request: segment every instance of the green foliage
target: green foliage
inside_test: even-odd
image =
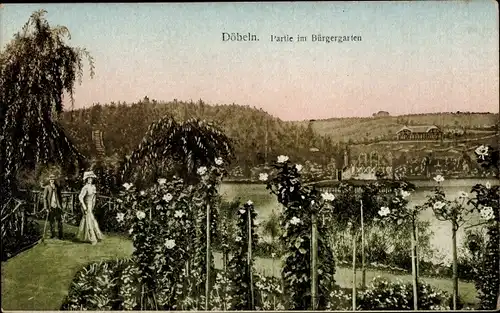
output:
[[[234,283],[233,290],[233,303],[230,310],[252,310],[252,292],[255,288],[254,274],[255,270],[253,264],[255,259],[253,254],[249,260],[249,243],[253,249],[257,244],[258,240],[258,236],[256,232],[255,221],[257,214],[251,200],[239,208],[238,212],[236,233],[235,240],[236,245],[228,267],[230,280]],[[255,305],[255,291],[254,294],[254,301],[253,305]]]
[[[398,281],[394,282],[390,282],[383,278],[377,277],[376,276],[366,291],[361,291],[358,295],[358,309],[363,310],[413,310],[413,301],[412,284],[408,283],[404,284]],[[440,291],[425,283],[418,284],[418,306],[419,310],[449,310],[448,304],[449,296],[444,292]]]
[[[267,187],[271,192],[277,196],[278,201],[284,206],[280,224],[283,230],[281,237],[281,244],[284,250],[282,276],[284,280],[284,292],[287,296],[286,301],[289,309],[299,309],[303,310],[311,308],[311,230],[313,214],[329,216],[332,208],[326,197],[313,187],[302,185],[299,172],[302,167],[291,164],[287,156],[279,156],[278,161],[273,166],[279,173],[269,181]],[[326,226],[328,217],[317,223],[318,247],[318,310],[326,307],[330,290],[335,284],[334,276],[335,272],[335,265],[333,253],[328,244]]]
[[[476,196],[469,201],[480,214],[484,221],[484,224],[487,230],[487,241],[485,250],[479,266],[480,270],[476,278],[476,287],[478,291],[480,302],[480,309],[495,309],[499,300],[500,294],[500,274],[499,270],[500,266],[500,188],[498,185],[492,186],[489,183],[485,185],[478,184],[473,187],[471,192]],[[480,146],[475,150],[479,164],[487,168],[494,168],[498,176],[499,170],[498,148],[494,148],[490,146]]]
[[[129,259],[119,259],[91,263],[78,271],[73,280],[68,293],[61,306],[61,310],[79,311],[84,310],[129,310],[138,309],[138,303],[140,299],[140,289],[137,288],[139,279],[138,270],[134,262]]]
[[[233,156],[233,142],[221,130],[212,124],[201,120],[192,119],[179,124],[170,116],[166,116],[151,124],[146,134],[136,150],[128,157],[122,169],[122,173],[126,177],[131,167],[141,169],[141,175],[153,175],[153,181],[160,177],[164,177],[168,173],[182,177],[190,184],[195,184],[200,180],[196,172],[197,168],[215,165],[216,157],[228,165]]]
[[[0,140],[0,174],[2,178],[2,195],[10,193],[15,185],[15,178],[20,168],[34,169],[36,164],[41,162],[58,163],[68,170],[74,170],[74,160],[82,161],[83,157],[67,136],[57,120],[63,109],[63,93],[67,92],[72,100],[76,77],[81,78],[83,71],[82,58],[86,57],[89,61],[92,75],[93,75],[93,60],[86,50],[67,45],[65,39],[70,37],[69,30],[62,26],[51,27],[45,17],[46,11],[42,10],[33,13],[28,21],[0,54],[0,122],[2,126]]]
[[[28,212],[28,207],[22,202],[16,199],[12,199],[2,208],[0,216],[2,221],[1,234],[1,258],[2,262],[14,256],[19,253],[24,249],[36,243],[41,237],[41,232],[36,222],[31,217]]]

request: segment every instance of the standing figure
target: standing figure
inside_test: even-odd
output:
[[[63,234],[62,211],[62,200],[61,191],[58,185],[55,183],[56,177],[55,175],[49,175],[49,184],[44,187],[43,196],[44,210],[48,211],[48,217],[50,224],[51,238],[55,238],[55,223],[57,219],[58,231],[58,238],[63,240]]]
[[[80,193],[79,198],[80,202],[82,206],[83,216],[79,229],[77,236],[78,239],[85,242],[91,242],[94,246],[98,240],[103,240],[103,235],[94,216],[93,211],[96,201],[96,187],[93,183],[93,181],[96,177],[92,170],[84,173],[83,179],[85,183]]]

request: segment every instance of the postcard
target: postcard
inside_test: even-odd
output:
[[[499,105],[498,5],[497,1],[458,1],[277,2],[2,4],[0,8],[0,126],[0,193],[2,241],[2,310],[89,311],[235,311],[500,310]]]

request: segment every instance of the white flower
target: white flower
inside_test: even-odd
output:
[[[289,160],[289,157],[284,155],[280,155],[279,157],[278,155],[277,162],[280,163],[284,163]]]
[[[438,201],[433,204],[434,209],[438,209],[436,210],[442,209],[445,205],[446,204],[440,201]]]
[[[133,228],[130,228],[129,230],[129,234],[132,234],[133,232]]]
[[[443,182],[445,180],[443,176],[442,175],[438,175],[434,177],[434,180],[438,183]]]
[[[145,212],[141,211],[137,211],[136,214],[137,218],[141,220],[142,219],[146,217],[146,216]]]
[[[268,174],[266,173],[260,173],[259,176],[259,180],[262,181],[267,181],[268,179]]]
[[[381,216],[386,216],[391,213],[390,209],[387,207],[381,207],[378,213]]]
[[[328,192],[326,192],[322,194],[322,196],[323,200],[328,201],[334,201],[335,197],[332,193]]]
[[[310,205],[314,205],[315,203],[315,201],[313,199],[310,203],[312,204]]]
[[[123,186],[126,190],[129,190],[133,185],[134,184],[124,183]]]
[[[241,209],[239,210],[240,214],[243,214],[247,211],[245,209]]]
[[[166,183],[166,179],[164,178],[159,178],[157,181],[159,185],[164,185]]]
[[[143,191],[140,191],[140,195],[143,196],[146,194],[145,191],[141,190]]]
[[[410,196],[411,194],[410,192],[403,190],[401,192],[401,196],[404,198],[406,198]]]
[[[165,246],[167,249],[171,249],[175,247],[176,245],[175,240],[171,239],[167,239],[165,242]]]
[[[461,190],[458,194],[458,197],[461,198],[468,198],[468,194],[466,192],[462,191]]]
[[[293,217],[290,221],[290,222],[292,225],[296,225],[300,223],[301,221],[299,218],[295,217]]]
[[[203,175],[207,172],[207,168],[203,166],[197,169],[197,174],[202,175]]]
[[[300,172],[302,170],[303,166],[300,164],[296,164],[295,166],[298,172]]]
[[[219,157],[215,159],[215,164],[220,166],[221,165],[223,164],[223,159],[220,157]]]
[[[488,183],[487,181],[485,186],[487,189],[491,189],[491,184],[488,180]]]
[[[485,156],[489,155],[488,154],[488,147],[483,145],[482,145],[475,149],[475,153],[482,159],[484,160]]]
[[[272,252],[274,253],[271,253],[271,257],[274,258],[276,257],[276,253]]]
[[[124,213],[118,213],[116,218],[118,221],[119,222],[123,222],[125,215]]]
[[[253,203],[251,200],[248,200],[246,204],[250,206],[254,204]]]
[[[235,239],[235,241],[239,242],[243,239],[239,236],[237,236]]]
[[[493,209],[492,207],[484,207],[480,212],[481,217],[486,220],[490,220],[494,218],[494,214]]]
[[[174,217],[178,218],[182,218],[185,214],[184,212],[180,210],[176,210],[174,216]]]
[[[168,193],[163,196],[163,200],[167,202],[171,201],[173,198],[173,196],[169,193]]]

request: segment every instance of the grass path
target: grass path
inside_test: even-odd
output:
[[[77,271],[90,262],[108,259],[128,257],[133,253],[133,246],[130,240],[119,236],[109,235],[95,247],[89,244],[75,242],[70,239],[66,240],[49,239],[3,263],[1,271],[2,293],[2,309],[7,310],[59,310],[63,300],[67,293],[72,280]],[[274,264],[274,274],[279,276],[280,264],[269,259],[257,258],[255,266],[258,272],[272,276]],[[475,304],[476,291],[473,284],[461,282],[460,287],[460,295],[466,303]],[[351,286],[352,274],[351,269],[343,268],[337,268],[335,279],[340,286],[347,287]],[[442,290],[452,292],[452,281],[448,279],[425,278],[421,279]],[[378,275],[393,279],[399,279],[403,281],[411,281],[411,275],[395,275],[380,271],[367,270],[367,281]],[[77,227],[65,226],[65,236],[73,239]],[[216,268],[221,268],[221,254],[215,253]],[[362,280],[360,271],[357,275],[358,281]]]

